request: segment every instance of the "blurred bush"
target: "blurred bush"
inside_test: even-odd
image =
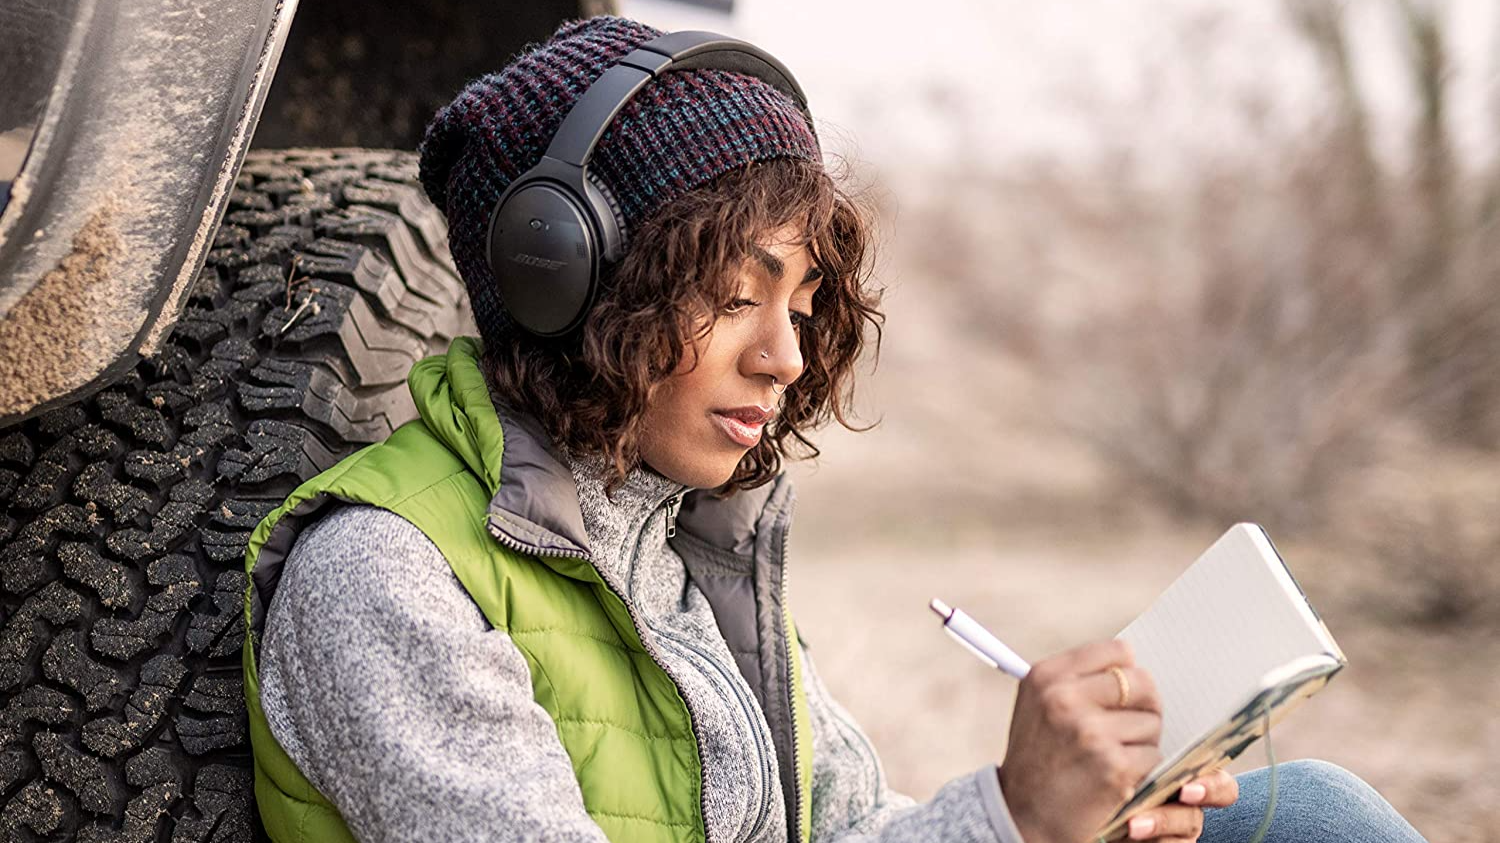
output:
[[[1370,119],[1354,67],[1344,6],[1334,0],[1286,0],[1287,19],[1322,71],[1328,106],[1320,118],[1290,130],[1273,125],[1264,91],[1225,92],[1204,79],[1203,100],[1235,111],[1245,143],[1179,156],[1165,173],[1125,146],[1089,165],[1035,164],[976,179],[978,155],[957,165],[942,202],[916,216],[921,257],[935,276],[947,276],[975,335],[1030,364],[1055,422],[1090,443],[1132,488],[1148,490],[1180,517],[1261,521],[1274,531],[1334,538],[1364,555],[1409,601],[1402,614],[1435,622],[1498,616],[1500,531],[1491,528],[1500,484],[1500,247],[1500,172],[1456,155],[1450,135],[1447,34],[1437,7],[1414,0],[1394,0],[1416,112],[1404,158],[1390,162],[1375,154]]]

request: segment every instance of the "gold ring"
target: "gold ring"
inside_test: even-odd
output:
[[[1129,701],[1130,689],[1130,684],[1122,668],[1118,666],[1112,666],[1108,668],[1109,672],[1113,674],[1117,682],[1119,689],[1119,696],[1117,707],[1122,708],[1126,707]]]

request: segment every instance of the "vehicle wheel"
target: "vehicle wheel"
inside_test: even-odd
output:
[[[416,416],[404,379],[415,360],[444,350],[455,334],[475,333],[462,284],[448,254],[444,220],[416,186],[416,156],[405,151],[305,150],[250,152],[206,263],[163,351],[91,397],[0,431],[0,736],[0,836],[7,840],[154,841],[248,841],[261,835],[255,809],[240,664],[245,546],[254,525],[302,481]]]

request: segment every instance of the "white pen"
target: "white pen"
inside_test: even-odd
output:
[[[1023,678],[1029,673],[1030,665],[1012,650],[976,621],[962,611],[949,606],[939,599],[934,598],[929,605],[934,612],[944,619],[944,629],[983,661],[1019,679]]]

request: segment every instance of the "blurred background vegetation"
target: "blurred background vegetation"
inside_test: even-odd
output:
[[[1442,625],[1493,624],[1500,619],[1500,511],[1500,239],[1500,172],[1491,158],[1459,155],[1450,129],[1452,59],[1442,5],[1409,0],[1391,2],[1413,107],[1400,154],[1381,157],[1354,58],[1344,6],[1334,0],[1286,0],[1286,25],[1312,60],[1325,91],[1324,109],[1301,125],[1272,124],[1265,89],[1226,90],[1213,76],[1197,77],[1191,105],[1225,114],[1240,126],[1237,146],[1185,152],[1167,172],[1153,171],[1119,129],[1088,166],[1024,165],[983,177],[978,146],[945,163],[943,198],[906,224],[916,229],[914,256],[979,348],[1021,363],[1039,381],[1037,397],[1051,422],[1091,448],[1116,482],[1104,494],[1149,494],[1160,508],[1183,521],[1261,520],[1284,538],[1324,538],[1368,555],[1403,620]],[[1211,48],[1201,21],[1180,31],[1183,59]]]

